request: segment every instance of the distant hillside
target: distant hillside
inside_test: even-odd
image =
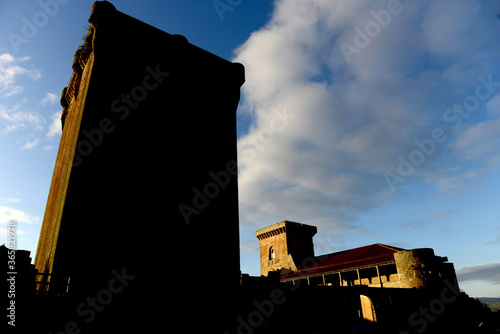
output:
[[[480,298],[476,298],[478,299],[483,303],[487,305],[493,311],[500,311],[500,298],[481,297]]]
[[[499,303],[495,303],[490,305],[488,305],[491,310],[495,312],[500,311],[500,301]]]

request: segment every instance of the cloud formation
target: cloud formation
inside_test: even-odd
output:
[[[500,111],[500,73],[498,69],[500,9],[496,1],[470,1],[458,4],[451,0],[440,0],[431,2],[385,1],[278,0],[271,18],[266,26],[252,34],[236,51],[234,60],[246,66],[246,82],[243,88],[243,111],[252,122],[239,138],[239,161],[240,215],[243,225],[261,227],[285,218],[320,226],[323,231],[357,231],[356,216],[370,210],[410,182],[424,181],[436,185],[436,189],[444,191],[464,184],[478,176],[480,170],[496,163],[494,148],[500,144],[497,130]],[[275,116],[280,113],[286,116],[286,122],[277,123]],[[346,44],[356,49],[346,58]]]
[[[500,263],[490,263],[492,264],[478,265],[480,266],[465,267],[457,271],[457,277],[460,282],[471,281],[483,281],[488,282],[494,284],[500,284]]]
[[[40,138],[36,138],[30,141],[27,141],[21,148],[21,149],[26,150],[30,150],[36,147],[40,143],[41,139]]]
[[[41,74],[40,71],[34,69],[30,69],[23,67],[19,64],[29,60],[29,57],[16,58],[9,54],[0,54],[0,96],[7,97],[18,94],[24,91],[24,87],[15,83],[17,78],[21,76],[26,76],[33,80],[37,80],[41,78]]]
[[[37,69],[30,69],[28,65],[22,65],[31,58],[27,57],[17,58],[9,54],[0,54],[0,97],[5,98],[0,101],[0,135],[8,135],[18,131],[16,140],[21,150],[32,150],[38,147],[44,138],[40,133],[46,132],[46,140],[52,140],[62,132],[60,120],[61,110],[54,113],[48,117],[42,110],[54,104],[58,101],[58,97],[53,93],[47,92],[42,98],[35,101],[31,101],[30,97],[24,94],[19,94],[24,91],[23,81],[22,77],[26,77],[33,81],[35,81],[41,78],[41,72]],[[42,150],[46,151],[52,149],[52,145],[43,145]]]
[[[3,126],[3,128],[0,128],[0,133],[4,134],[18,130],[20,128],[28,128],[34,131],[39,131],[43,130],[43,124],[45,120],[39,113],[27,110],[21,105],[16,105],[10,108],[4,105],[0,104],[0,122]]]
[[[46,93],[46,95],[40,101],[41,104],[44,105],[48,105],[56,103],[58,101],[58,97],[56,94],[52,93]]]
[[[37,223],[41,220],[37,217],[32,216],[25,212],[12,207],[0,205],[0,223],[7,223],[8,221],[15,220],[16,222],[27,223]]]
[[[51,117],[51,121],[48,132],[47,133],[47,137],[50,139],[57,135],[60,135],[62,132],[61,117],[62,111],[58,111],[60,112],[53,113]]]

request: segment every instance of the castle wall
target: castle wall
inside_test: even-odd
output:
[[[280,233],[274,236],[262,239],[260,243],[261,271],[261,275],[267,276],[269,271],[276,271],[280,267],[282,273],[288,272],[296,270],[295,264],[294,264],[292,259],[288,255],[287,237],[285,233]],[[274,259],[270,253],[272,247],[274,251]]]
[[[433,249],[427,248],[422,248],[420,249],[416,249],[400,251],[395,253],[394,256],[396,262],[396,266],[398,271],[400,284],[402,288],[411,288],[428,287],[431,282],[430,279],[429,274],[431,266],[435,257]]]
[[[256,235],[260,242],[260,251],[261,275],[267,276],[269,271],[274,271],[281,270],[281,274],[297,271],[299,267],[304,264],[308,265],[312,263],[303,261],[314,258],[314,251],[312,239],[317,230],[317,227],[286,221],[282,221],[257,231]],[[274,250],[273,254],[270,253]]]
[[[449,285],[435,289],[404,289],[400,288],[382,289],[374,289],[367,286],[356,286],[344,287],[307,285],[306,280],[272,285],[267,277],[258,284],[259,278],[254,280],[247,280],[242,289],[243,306],[233,329],[227,333],[333,333],[351,331],[357,326],[368,326],[373,329],[360,328],[356,330],[366,330],[378,333],[415,333],[420,332],[439,333],[454,332],[459,333],[474,332],[477,328],[478,302],[469,299],[457,289]]]
[[[94,56],[92,53],[89,58],[85,60],[86,64],[84,69],[80,67],[76,60],[74,67],[76,70],[73,74],[71,83],[79,83],[79,87],[71,87],[75,90],[71,95],[69,105],[64,106],[66,110],[70,110],[65,119],[66,127],[63,129],[61,137],[45,211],[36,254],[35,259],[35,266],[40,273],[52,273],[57,242],[58,241],[62,215],[66,197],[75,151],[77,141],[86,98],[94,61]],[[43,280],[50,281],[50,276],[45,276]]]
[[[317,228],[312,226],[300,224],[295,225],[291,223],[287,228],[287,246],[289,250],[289,253],[292,258],[295,265],[295,269],[311,265],[314,257],[314,253],[313,236],[316,234]]]
[[[140,325],[143,331],[157,330],[158,326],[169,322],[181,323],[185,332],[202,332],[209,328],[215,332],[225,317],[230,315],[240,280],[236,130],[236,111],[244,78],[244,66],[231,63],[192,45],[184,37],[170,35],[118,11],[108,2],[95,2],[90,19],[93,32],[92,40],[85,48],[91,54],[88,63],[77,61],[84,69],[80,79],[74,80],[76,71],[62,98],[63,102],[77,98],[65,106],[64,127],[35,262],[38,270],[52,273],[51,289],[55,291],[71,280],[70,291],[79,303],[108,287],[117,274],[132,280],[115,300],[105,315],[91,324],[97,328],[111,326],[115,332],[125,331],[132,324]],[[202,282],[206,288],[201,291],[192,290]],[[196,321],[191,321],[193,313],[197,316]]]

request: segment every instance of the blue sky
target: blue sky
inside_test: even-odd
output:
[[[315,241],[316,254],[322,254],[379,242],[405,248],[429,247],[455,264],[462,289],[474,297],[500,297],[500,214],[498,208],[500,177],[500,36],[500,5],[495,1],[436,1],[300,0],[162,1],[113,1],[117,9],[172,34],[183,34],[192,43],[226,59],[243,63],[246,68],[246,80],[238,113],[239,179],[242,271],[255,275],[260,273],[256,230],[284,219],[319,226]],[[34,257],[60,136],[60,93],[70,80],[73,55],[85,33],[92,1],[69,0],[21,1],[0,2],[0,154],[0,243],[6,242],[7,220],[18,220],[18,248],[30,250]]]

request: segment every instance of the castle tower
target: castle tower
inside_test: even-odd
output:
[[[276,271],[280,270],[282,274],[297,271],[308,258],[314,257],[313,237],[317,232],[317,227],[288,221],[282,221],[257,231],[256,235],[260,242],[261,270],[261,275],[267,276],[269,271]]]
[[[182,324],[184,332],[194,333],[205,331],[208,325],[213,332],[224,332],[222,327],[235,319],[234,305],[240,281],[236,125],[236,111],[240,96],[240,88],[245,79],[243,66],[223,59],[189,43],[185,37],[166,33],[119,11],[110,2],[98,1],[93,4],[87,38],[75,55],[71,80],[61,97],[63,129],[35,260],[36,269],[50,278],[40,289],[53,294],[69,292],[77,303],[106,289],[120,276],[126,287],[106,310],[85,328],[86,332],[106,331],[125,332],[137,325],[145,332],[172,323]],[[69,323],[70,319],[55,319],[60,315],[53,313],[53,323]],[[79,304],[67,308],[75,310]]]
[[[395,262],[399,276],[400,283],[400,287],[405,288],[409,288],[432,287],[442,283],[443,281],[447,281],[455,286],[458,291],[459,288],[454,267],[452,263],[446,263],[447,257],[436,256],[433,249],[429,248],[420,248],[418,249],[404,250],[394,253]]]
[[[429,248],[422,248],[420,249],[416,249],[400,251],[394,254],[395,261],[399,276],[401,287],[406,288],[428,287],[429,271],[429,265],[435,256],[433,250]]]

